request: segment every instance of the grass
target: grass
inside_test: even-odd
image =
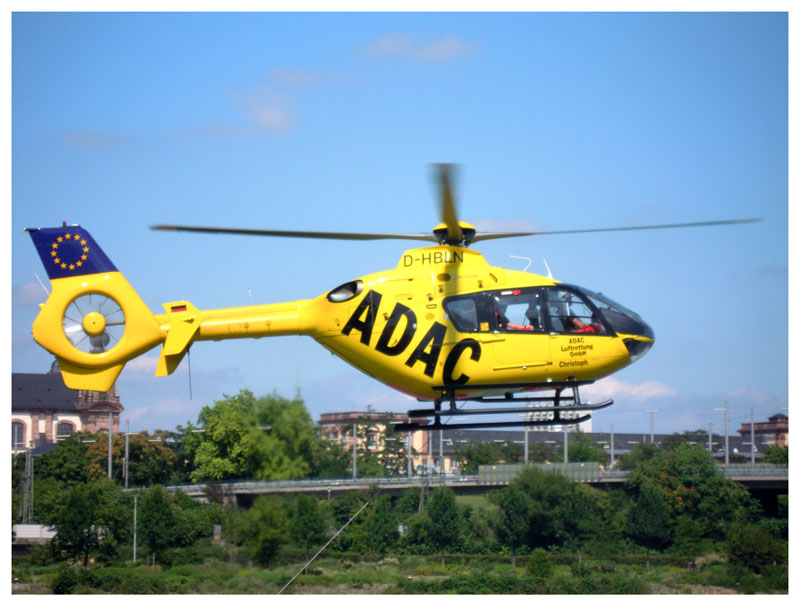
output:
[[[491,504],[487,497],[482,495],[456,495],[456,502],[462,505],[466,505],[472,507],[476,512],[482,510],[488,510],[496,507],[492,504]]]
[[[518,558],[516,567],[502,561],[464,556],[452,556],[442,565],[440,556],[398,555],[364,561],[332,555],[315,561],[307,574],[299,575],[285,593],[294,594],[601,594],[700,593],[786,593],[788,588],[788,571],[784,566],[771,569],[761,575],[732,573],[725,564],[714,562],[699,569],[690,570],[667,560],[647,566],[634,560],[626,563],[612,562],[607,559],[584,557],[581,562],[569,561],[562,557],[550,557],[553,566],[542,578],[526,572],[525,557]],[[275,594],[295,575],[301,564],[291,561],[265,568],[222,560],[200,564],[183,564],[170,568],[124,565],[84,570],[78,567],[75,593],[92,594],[166,593],[173,594]],[[13,573],[27,580],[52,585],[67,565],[33,568],[16,561]]]

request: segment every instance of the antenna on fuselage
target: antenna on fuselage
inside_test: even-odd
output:
[[[521,271],[527,271],[531,264],[532,264],[532,260],[531,258],[514,255],[508,255],[512,258],[520,259],[529,261],[528,262],[528,263],[524,269]]]
[[[549,279],[553,279],[553,276],[549,266],[545,258],[542,255],[542,259],[544,264],[546,268],[548,273],[547,276]]]

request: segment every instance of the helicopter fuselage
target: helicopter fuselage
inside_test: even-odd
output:
[[[153,315],[111,262],[99,262],[74,277],[68,267],[50,275],[53,291],[33,325],[34,340],[58,357],[65,383],[73,389],[108,390],[127,361],[162,343],[156,376],[172,374],[192,344],[198,341],[306,334],[362,372],[419,399],[441,399],[443,385],[459,397],[507,392],[507,385],[529,385],[566,381],[593,381],[619,370],[647,351],[653,342],[653,331],[636,314],[595,293],[539,275],[490,266],[479,252],[460,246],[441,245],[405,250],[395,268],[357,278],[313,299],[233,308],[199,310],[187,301],[164,303],[165,314]],[[121,311],[122,337],[98,349],[83,350],[71,335],[102,335],[106,327],[102,312],[87,313],[79,327],[72,327],[78,308],[93,301],[90,295],[113,300]],[[62,257],[70,254],[58,229],[33,233],[45,262],[55,249]],[[72,240],[81,239],[90,254],[99,249],[86,231],[71,225]]]

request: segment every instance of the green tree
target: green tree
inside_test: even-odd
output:
[[[491,493],[490,500],[499,507],[499,514],[496,519],[495,530],[498,541],[509,548],[511,555],[511,566],[515,565],[515,555],[518,548],[524,544],[527,537],[529,524],[529,500],[526,494],[514,483],[502,489]]]
[[[648,567],[650,549],[661,551],[670,544],[672,533],[669,509],[660,490],[651,483],[645,483],[640,487],[638,495],[630,511],[627,532],[634,542],[646,549]]]
[[[346,478],[351,471],[352,454],[345,449],[342,445],[337,442],[319,438],[312,443],[312,450],[311,467],[310,476],[318,478]]]
[[[363,519],[358,527],[358,537],[357,541],[361,550],[368,554],[385,554],[396,545],[398,538],[398,528],[396,516],[392,509],[390,497],[385,495],[375,498],[363,513]]]
[[[783,447],[777,446],[768,446],[764,448],[764,453],[763,462],[773,464],[783,464],[788,465],[789,461],[788,446]]]
[[[87,444],[83,440],[96,440],[98,436],[85,432],[73,433],[66,439],[58,441],[52,450],[35,459],[34,474],[36,478],[51,478],[55,480],[65,489],[89,481],[87,451]],[[24,455],[17,458],[24,462]]]
[[[401,522],[405,521],[408,517],[419,512],[419,508],[420,492],[418,488],[406,488],[395,502],[394,509],[395,513],[399,521]]]
[[[359,476],[370,477],[381,477],[387,475],[402,475],[406,473],[407,465],[407,454],[404,436],[395,430],[391,415],[387,413],[377,415],[371,406],[367,406],[365,413],[356,420],[356,434],[358,439],[357,452],[357,470]]]
[[[75,485],[63,494],[63,499],[57,508],[48,516],[47,523],[55,527],[56,535],[53,540],[54,549],[65,552],[69,557],[81,557],[84,566],[88,565],[89,557],[93,554],[98,554],[108,559],[117,557],[121,546],[127,543],[130,537],[131,523],[131,509],[123,492],[109,480],[101,480],[96,482]]]
[[[500,454],[498,449],[494,443],[478,442],[471,441],[466,444],[459,447],[454,456],[462,473],[477,473],[480,465],[486,465],[497,464],[500,460]]]
[[[544,549],[540,548],[534,549],[529,557],[526,567],[527,573],[535,580],[540,583],[546,581],[552,574],[553,566]]]
[[[426,504],[426,510],[431,522],[430,535],[438,551],[442,553],[457,546],[461,536],[460,517],[457,509],[455,495],[452,489],[447,486],[439,486],[433,490]]]
[[[154,558],[163,552],[174,544],[176,521],[169,493],[161,485],[154,485],[144,491],[139,501],[138,512],[138,534]]]
[[[195,467],[193,479],[223,479],[249,477],[260,479],[287,479],[307,476],[311,469],[316,429],[302,401],[298,399],[288,400],[275,394],[256,399],[249,390],[241,390],[236,396],[228,396],[202,409],[198,418],[198,425],[204,432],[193,431],[191,425],[186,437],[186,450],[193,458]]]
[[[128,436],[129,465],[129,486],[142,486],[169,483],[175,475],[176,455],[164,440],[165,436],[164,432],[157,431],[152,434],[146,432]],[[107,433],[98,436],[96,441],[87,445],[86,452],[86,463],[89,479],[94,480],[108,476],[108,442]],[[125,435],[112,436],[112,477],[121,484],[124,480]]]
[[[395,426],[390,414],[386,413],[381,416],[380,422],[383,428],[381,439],[380,459],[381,463],[389,475],[406,475],[408,467],[408,453],[406,436],[394,429]]]
[[[343,527],[361,508],[367,501],[367,496],[364,492],[356,491],[348,491],[343,494],[329,501],[329,509],[332,519],[334,527],[337,531]],[[348,551],[355,548],[358,537],[354,527],[352,526],[338,536],[331,546],[331,549],[338,551]],[[354,523],[358,524],[358,517]]]
[[[750,518],[757,517],[760,508],[742,485],[725,479],[719,470],[710,454],[701,446],[684,443],[669,451],[660,451],[649,461],[642,463],[635,468],[629,482],[636,495],[644,484],[650,483],[660,491],[672,517],[685,513],[703,524],[704,536],[720,540],[724,539],[729,524],[740,514]]]
[[[317,498],[303,494],[298,494],[294,502],[293,511],[289,526],[290,535],[297,545],[303,548],[307,559],[312,548],[321,544],[325,537],[326,525],[318,504]]]
[[[286,512],[286,506],[283,498],[273,495],[262,495],[257,498],[252,507],[241,516],[235,526],[234,534],[238,543],[246,548],[252,558],[258,563],[265,566],[271,564],[282,546],[286,541],[289,519]]]
[[[625,470],[634,469],[643,463],[651,460],[659,450],[658,445],[651,443],[641,442],[636,444],[630,452],[622,456],[618,462],[617,467]]]
[[[671,450],[684,443],[696,444],[701,446],[708,443],[708,432],[699,428],[698,430],[688,431],[681,433],[674,433],[665,437],[660,444],[660,447],[665,450]],[[721,436],[712,433],[712,442],[720,443],[724,440]]]
[[[546,548],[550,546],[577,545],[585,532],[585,526],[581,522],[588,517],[596,517],[598,514],[596,505],[590,496],[595,489],[588,487],[581,487],[560,473],[529,467],[511,482],[529,497],[529,515],[532,522],[529,526],[527,541],[528,546]]]
[[[596,462],[603,464],[608,460],[608,456],[602,447],[596,444],[592,439],[590,435],[580,431],[574,434],[575,438],[568,444],[568,460],[571,462]]]
[[[767,567],[774,564],[782,564],[785,560],[785,551],[783,547],[767,530],[756,524],[737,521],[731,525],[725,549],[729,564],[735,567],[743,567],[759,574]]]
[[[546,463],[555,461],[558,455],[554,447],[549,444],[541,442],[534,442],[529,445],[529,462],[534,463]]]

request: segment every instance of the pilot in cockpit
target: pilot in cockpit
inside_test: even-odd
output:
[[[591,323],[585,323],[575,316],[567,316],[562,320],[565,327],[569,332],[582,333],[590,333],[601,334],[605,332],[605,331],[601,323],[593,316]]]

